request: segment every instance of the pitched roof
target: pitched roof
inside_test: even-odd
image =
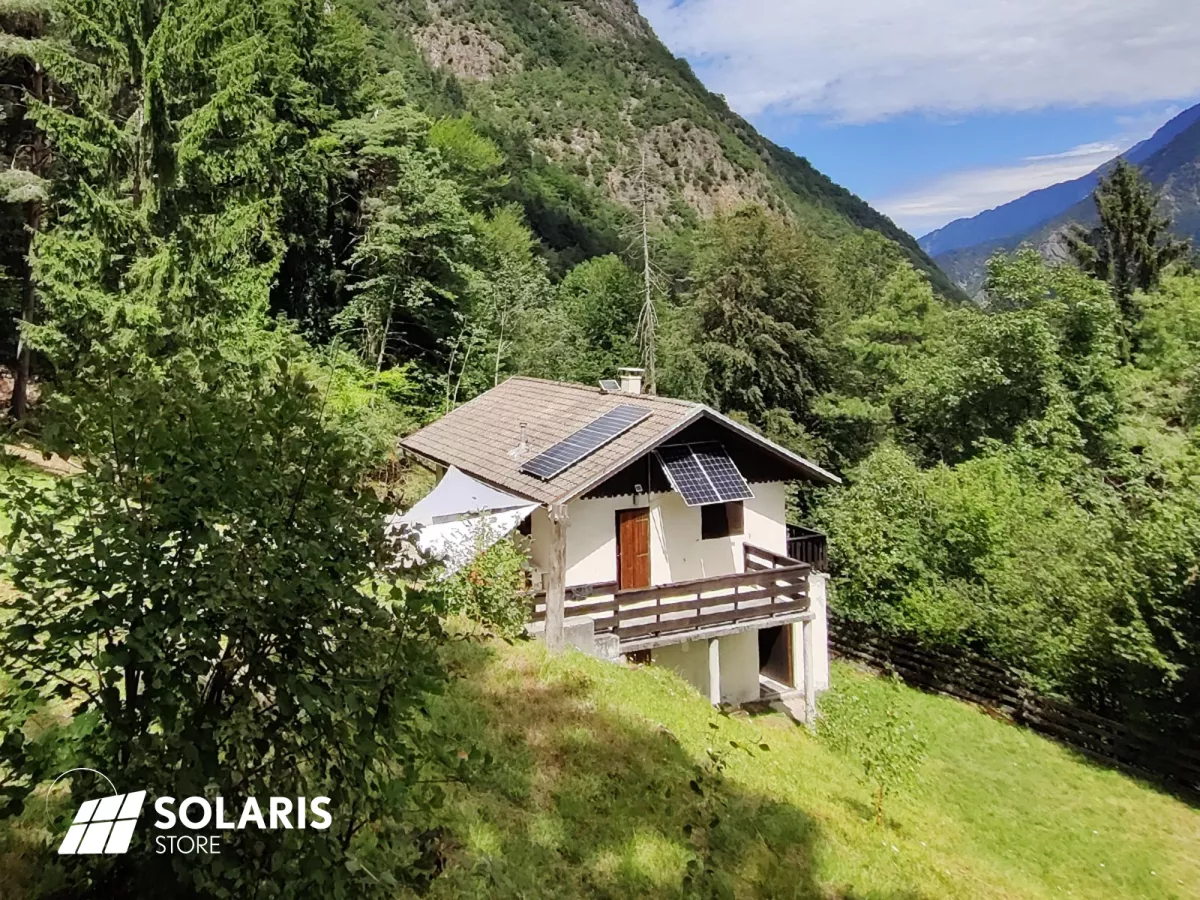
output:
[[[839,483],[837,477],[702,405],[665,397],[606,392],[594,387],[518,376],[507,380],[399,442],[401,447],[442,465],[454,466],[480,480],[546,505],[575,499],[702,416],[707,416],[748,437],[795,465],[805,476],[825,483]],[[549,481],[519,472],[522,464],[610,410],[626,404],[647,408],[651,415]],[[522,424],[527,453],[515,453],[522,438]]]

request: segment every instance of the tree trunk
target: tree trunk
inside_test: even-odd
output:
[[[16,370],[14,376],[13,389],[9,414],[14,421],[21,421],[26,416],[28,401],[28,387],[31,371],[31,354],[24,326],[32,323],[35,312],[36,297],[31,268],[27,263],[22,290],[22,307],[21,332],[19,337]]]
[[[41,226],[42,210],[41,201],[34,199],[27,204],[25,216],[28,240],[25,258],[26,263],[22,288],[22,310],[16,369],[9,413],[13,420],[21,421],[27,414],[29,384],[31,375],[31,352],[26,331],[28,326],[33,324],[36,314],[36,293],[32,263],[33,242]],[[40,176],[44,174],[46,150],[43,134],[36,130],[33,139],[31,170]],[[31,96],[40,102],[44,97],[44,74],[40,66],[36,64],[30,89]]]

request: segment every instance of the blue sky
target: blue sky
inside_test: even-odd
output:
[[[690,61],[701,79],[771,139],[789,147],[918,236],[949,221],[1003,203],[1036,188],[1081,175],[1150,134],[1173,115],[1200,100],[1200,58],[1193,43],[1200,30],[1200,2],[1190,0],[835,0],[639,0],[639,6],[669,48]]]

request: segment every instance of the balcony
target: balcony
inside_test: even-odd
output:
[[[718,627],[756,623],[768,624],[774,620],[795,618],[809,610],[808,577],[813,567],[808,563],[747,544],[744,550],[745,572],[630,590],[618,590],[615,581],[566,588],[565,617],[591,616],[596,633],[615,633],[624,651],[661,643],[666,639],[686,640],[694,633]],[[545,594],[535,595],[532,619],[536,623],[545,620]]]
[[[828,572],[827,546],[827,539],[823,533],[800,526],[787,525],[787,555],[795,560],[812,566],[814,570],[821,572]]]

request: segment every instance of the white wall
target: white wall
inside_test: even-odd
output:
[[[707,641],[691,641],[654,648],[651,653],[652,663],[673,670],[705,697],[709,696],[709,678]]]
[[[730,635],[719,639],[721,694],[722,702],[738,705],[758,699],[760,695],[759,668],[758,630],[751,630]]]
[[[813,632],[813,641],[814,689],[819,692],[829,688],[829,667],[827,613],[827,587],[829,576],[823,573],[812,572],[809,577],[809,591],[810,609],[815,617],[812,624]],[[803,644],[801,623],[794,623],[792,636],[793,668],[797,689],[803,689]]]
[[[783,482],[751,485],[755,496],[744,503],[744,534],[721,539],[701,540],[701,509],[687,506],[679,494],[671,493],[574,500],[567,508],[567,586],[615,581],[617,577],[616,512],[621,509],[650,508],[651,584],[655,585],[744,572],[743,544],[747,542],[778,553],[786,553],[786,491]],[[532,514],[532,559],[536,568],[544,572],[548,568],[550,528],[547,510],[540,508]]]
[[[720,698],[723,703],[738,705],[758,699],[760,695],[757,630],[751,630],[718,638],[720,677]],[[709,697],[708,639],[668,645],[654,649],[650,655],[653,663],[673,670],[705,697]]]
[[[766,550],[786,555],[787,545],[786,504],[786,485],[783,481],[750,485],[755,497],[745,502],[745,534],[741,542],[747,542]]]

